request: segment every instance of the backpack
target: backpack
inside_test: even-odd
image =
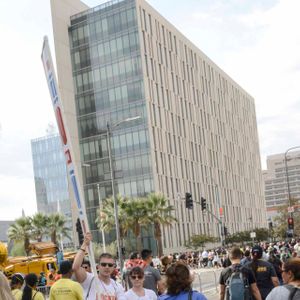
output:
[[[251,299],[250,288],[248,280],[244,275],[242,271],[242,267],[240,266],[236,266],[234,267],[230,267],[229,269],[231,274],[230,275],[226,282],[226,288],[227,300],[249,300]]]
[[[295,300],[300,299],[300,288],[294,287],[296,286],[288,285],[284,285],[284,287],[286,287],[290,292],[290,294],[288,300]]]

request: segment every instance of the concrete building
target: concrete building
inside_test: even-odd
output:
[[[279,206],[286,205],[289,203],[288,190],[288,181],[289,185],[290,195],[292,199],[296,199],[300,200],[300,151],[295,151],[287,153],[287,170],[285,164],[285,157],[284,153],[279,154],[271,155],[267,157],[267,170],[263,170],[263,177],[265,188],[265,198],[267,210],[267,217],[273,219],[277,214],[277,210]]]
[[[169,251],[180,251],[191,235],[200,233],[219,236],[219,226],[210,215],[202,214],[199,206],[195,204],[193,210],[186,210],[183,198],[186,192],[190,192],[198,203],[201,197],[206,198],[210,210],[217,214],[221,205],[224,213],[223,222],[230,232],[266,226],[266,220],[254,99],[144,0],[111,1],[91,9],[78,0],[51,0],[53,26],[56,58],[59,86],[67,125],[72,137],[72,143],[75,149],[75,162],[82,174],[87,213],[94,236],[98,235],[94,221],[99,201],[97,194],[97,183],[100,187],[101,200],[112,194],[106,137],[106,122],[112,126],[112,143],[117,193],[129,196],[143,196],[152,191],[164,193],[175,207],[178,224],[164,228],[163,247]],[[143,117],[133,122],[123,123],[114,128],[115,123],[134,116]],[[145,235],[143,242],[145,247],[153,247],[153,240]]]
[[[68,182],[65,158],[62,149],[60,137],[58,134],[52,134],[31,141],[31,148],[32,152],[34,176],[35,184],[37,207],[38,212],[49,214],[59,212],[65,216],[67,221],[66,225],[71,229],[73,228],[71,204],[68,188]],[[73,243],[68,238],[63,242],[69,246]],[[70,236],[72,237],[74,233],[70,232]]]

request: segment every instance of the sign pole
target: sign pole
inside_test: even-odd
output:
[[[42,51],[41,57],[43,64],[46,78],[50,94],[55,115],[61,139],[64,153],[67,165],[67,170],[71,183],[75,197],[76,202],[78,210],[79,217],[84,235],[89,231],[89,227],[87,219],[85,205],[82,188],[78,183],[78,172],[73,161],[73,152],[70,140],[70,135],[67,127],[65,123],[62,106],[57,83],[56,76],[52,59],[48,39],[45,35]],[[89,258],[94,276],[97,276],[97,272],[92,243],[89,244],[88,250]],[[100,293],[100,287],[96,284],[98,291],[96,292]]]

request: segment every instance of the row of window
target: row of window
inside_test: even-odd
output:
[[[145,174],[149,174],[151,170],[151,166],[148,154],[140,155],[135,156],[122,158],[114,160],[114,179],[122,178],[126,178],[140,176]],[[96,161],[90,164],[90,167],[84,167],[85,173],[86,184],[96,183],[100,181],[106,181],[111,179],[109,163],[109,159],[104,159]]]
[[[146,176],[140,176],[134,179],[126,178],[122,180],[115,180],[116,193],[128,197],[143,197],[152,192],[153,192],[154,188],[152,177]],[[96,185],[85,186],[85,196],[87,209],[93,207],[98,207],[99,205],[98,191]],[[99,189],[100,195],[100,202],[112,195],[111,186],[111,182],[106,182],[104,183],[100,183]]]
[[[116,60],[118,57],[122,57],[127,56],[139,49],[139,44],[138,35],[137,31],[131,33],[127,33],[124,35],[106,42],[91,46],[89,48],[85,48],[77,50],[72,53],[73,65],[73,70],[77,71],[82,68],[85,68],[91,65],[94,66],[101,64],[102,65],[112,60]]]
[[[125,128],[135,126],[141,124],[145,121],[146,112],[146,108],[144,103],[134,103],[128,107],[124,107],[120,109],[112,111],[108,111],[104,113],[97,113],[97,115],[89,115],[79,118],[79,134],[81,138],[85,138],[101,134],[106,133],[107,123],[112,124],[119,121],[124,120],[130,117],[140,116],[142,118],[126,123],[122,123],[122,128]]]
[[[89,24],[71,27],[71,35],[72,47],[77,47],[84,44],[103,39],[113,34],[115,34],[131,27],[136,26],[136,16],[135,7],[130,9],[113,14],[106,17],[99,15],[98,19],[89,18],[88,20]]]
[[[117,155],[130,153],[134,151],[141,151],[147,149],[149,146],[149,139],[147,130],[142,129],[138,131],[129,132],[113,135],[111,139],[112,154]],[[88,161],[108,157],[108,152],[107,141],[106,136],[102,136],[94,140],[82,141],[81,146],[82,157],[84,161]]]
[[[78,111],[78,115],[88,114],[96,111],[103,110],[112,109],[119,106],[125,106],[133,102],[135,102],[144,98],[144,90],[142,81],[136,81],[138,82],[133,82],[108,89],[103,90],[95,93],[84,95],[77,96],[76,99],[77,107]]]
[[[126,80],[131,77],[141,75],[142,71],[141,66],[141,61],[139,56],[121,60],[120,61],[109,65],[98,68],[92,71],[87,71],[74,75],[74,80],[76,89],[76,93],[79,93],[93,89],[96,90],[105,87],[109,85],[117,84],[121,82]]]

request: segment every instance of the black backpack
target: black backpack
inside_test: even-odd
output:
[[[290,294],[288,300],[299,300],[300,298],[300,288],[296,287],[292,285],[284,285],[285,289],[286,287],[290,292]]]

